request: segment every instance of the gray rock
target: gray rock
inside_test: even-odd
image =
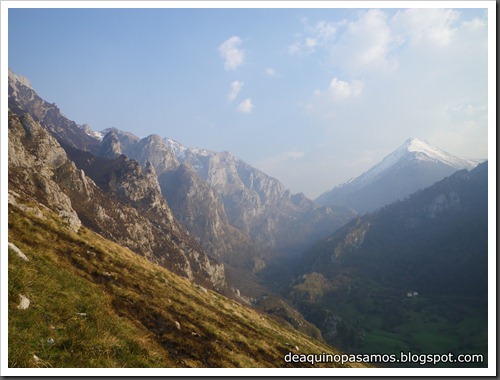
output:
[[[16,246],[13,243],[9,242],[8,244],[9,248],[10,248],[23,260],[27,262],[29,262],[29,260],[27,256]]]
[[[9,117],[9,187],[24,199],[31,199],[46,206],[61,217],[74,232],[78,232],[82,222],[79,215],[86,220],[87,226],[106,237],[144,256],[148,259],[192,280],[218,288],[224,287],[225,282],[224,266],[208,256],[176,220],[162,195],[154,167],[150,164],[143,169],[137,162],[121,156],[113,160],[93,157],[81,151],[67,150],[72,153],[71,160],[55,139],[51,136],[29,115],[20,117],[11,113]],[[78,169],[74,162],[79,160],[83,162],[95,162],[95,166],[87,165],[89,171]],[[97,175],[96,180],[87,177],[86,173]]]
[[[81,222],[76,212],[73,208],[71,200],[60,186],[70,181],[74,186],[83,188],[81,181],[74,181],[73,176],[79,176],[75,166],[68,160],[65,152],[60,146],[30,115],[26,114],[19,118],[14,115],[9,115],[9,185],[16,182],[18,186],[18,192],[35,197],[40,203],[44,204],[59,214],[61,218],[65,220],[73,231],[77,232],[81,226]]]
[[[18,309],[23,310],[25,310],[29,308],[30,304],[30,300],[25,296],[21,294],[19,294],[20,300],[20,304],[18,305]]]

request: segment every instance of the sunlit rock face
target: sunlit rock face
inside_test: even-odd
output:
[[[20,199],[29,200],[55,211],[67,224],[68,228],[76,233],[83,225],[129,248],[135,252],[192,280],[213,288],[225,287],[224,266],[208,256],[199,244],[191,238],[182,225],[176,221],[162,194],[154,167],[150,163],[143,167],[137,162],[121,155],[111,159],[95,156],[91,153],[74,147],[63,135],[58,135],[59,140],[52,136],[57,130],[46,128],[18,103],[13,90],[9,103],[9,109],[20,113],[9,112],[9,191]],[[15,83],[19,88],[23,84]],[[17,204],[14,198],[11,204]],[[23,87],[23,91],[31,90]]]

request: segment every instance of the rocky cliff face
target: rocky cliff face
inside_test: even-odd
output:
[[[241,244],[248,241],[248,237],[229,224],[222,200],[217,192],[197,174],[190,164],[180,164],[173,149],[157,135],[153,135],[140,139],[131,134],[115,129],[109,129],[103,139],[102,154],[114,157],[123,154],[136,160],[143,166],[149,165],[157,175],[162,195],[167,201],[175,216],[184,226],[210,254],[222,260],[226,263],[235,262],[230,259],[233,254],[241,250]]]
[[[68,222],[69,227],[76,232],[82,224],[146,257],[151,261],[166,267],[175,272],[207,286],[223,287],[225,283],[223,266],[212,259],[189,237],[175,220],[160,192],[156,175],[152,167],[148,166],[144,169],[136,162],[121,156],[113,160],[95,157],[88,153],[70,147],[66,149],[75,162],[68,158],[66,151],[29,115],[19,116],[10,112],[9,117],[9,189],[13,203],[16,197],[32,200],[55,211]],[[83,168],[88,171],[94,179],[88,178]]]
[[[119,140],[115,133],[109,132],[103,138],[99,152],[99,156],[112,159],[122,155],[122,148]]]
[[[176,215],[194,235],[207,244],[207,248],[219,255],[226,255],[230,252],[231,240],[242,241],[246,235],[254,243],[264,248],[286,252],[297,252],[308,246],[316,239],[324,237],[349,220],[355,214],[350,211],[317,206],[302,194],[292,194],[277,180],[268,176],[227,152],[216,152],[195,148],[188,148],[170,139],[162,139],[155,135],[140,139],[133,137],[129,134],[115,129],[110,130],[104,140],[113,137],[108,134],[113,133],[121,143],[117,151],[136,159],[143,164],[151,162],[160,178],[160,185],[164,194]],[[185,180],[183,186],[184,195],[179,197],[180,192],[175,184],[181,177]],[[185,196],[189,193],[189,203]],[[202,217],[202,207],[206,212]],[[213,243],[207,243],[212,237]],[[187,189],[188,184],[194,189]]]
[[[306,247],[319,237],[323,237],[332,232],[350,219],[354,214],[347,211],[339,212],[328,207],[319,207],[302,194],[292,194],[277,180],[267,175],[227,152],[218,153],[199,149],[188,148],[183,153],[182,160],[191,164],[201,178],[211,185],[220,195],[223,201],[229,222],[249,236],[257,243],[269,249],[286,252],[297,252]]]
[[[174,213],[178,219],[192,234],[198,238],[208,251],[212,252],[219,257],[223,257],[231,252],[231,235],[228,230],[230,227],[227,221],[224,208],[219,196],[210,186],[200,179],[191,166],[183,164],[176,170],[163,173],[160,177],[162,190],[165,197],[171,206]]]
[[[151,164],[147,163],[144,169],[137,161],[128,159],[126,156],[122,155],[112,159],[94,156],[90,153],[81,151],[70,147],[66,147],[66,151],[70,159],[82,170],[102,189],[115,198],[126,204],[130,205],[142,212],[148,215],[148,219],[155,220],[165,223],[174,230],[180,230],[180,226],[176,222],[172,213],[161,193],[160,187],[158,181],[154,168]]]
[[[91,194],[92,188],[88,181],[84,180],[74,164],[68,161],[65,152],[54,139],[50,138],[47,134],[33,119],[29,114],[20,117],[9,112],[9,150],[8,154],[9,164],[9,191],[13,194],[25,198],[34,198],[40,203],[57,212],[60,217],[65,220],[73,231],[78,232],[82,222],[73,207],[70,197],[62,190],[67,183],[72,182],[76,191],[87,197]]]
[[[22,77],[16,76],[9,68],[9,84],[8,88],[9,98],[9,109],[19,115],[26,113],[30,114],[34,121],[39,123],[59,141],[76,148],[87,151],[96,152],[100,147],[100,140],[85,131],[89,131],[90,127],[79,126],[74,122],[64,117],[55,103],[50,103],[39,97],[31,87],[28,81]]]
[[[105,135],[103,143],[108,140],[112,140],[114,144],[117,142],[116,147],[116,151],[138,161],[141,165],[145,166],[148,161],[155,167],[156,172],[159,176],[166,172],[177,169],[180,165],[173,151],[169,148],[161,137],[157,135],[151,135],[145,138],[140,139],[132,134],[114,128],[103,131]]]

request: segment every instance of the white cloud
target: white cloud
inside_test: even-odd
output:
[[[224,60],[224,66],[226,70],[234,70],[240,66],[244,61],[244,54],[243,50],[238,47],[241,45],[241,39],[237,36],[233,36],[224,42],[219,46],[219,51],[220,55]]]
[[[390,20],[384,10],[372,9],[365,11],[360,11],[355,18],[336,21],[321,20],[311,27],[306,25],[304,30],[288,48],[288,53],[292,55],[303,55],[318,52],[326,53],[329,64],[338,66],[347,72],[358,76],[365,71],[373,71],[381,69],[390,69],[397,68],[398,63],[393,54],[394,50],[401,45],[403,41],[400,35],[391,30]]]
[[[486,116],[487,108],[486,103],[480,104],[474,104],[466,102],[456,102],[449,105],[447,110],[450,117],[456,117],[460,118],[467,117],[477,117],[478,115],[482,115]]]
[[[287,50],[290,55],[295,55],[300,54],[301,50],[301,43],[297,41],[298,42],[296,42],[292,44],[287,47]]]
[[[427,9],[408,9],[397,13],[391,21],[393,27],[399,31],[411,44],[427,43],[434,44],[441,46],[448,44],[454,36],[457,29],[454,25],[459,16],[459,11],[447,9],[435,9],[429,8]]]
[[[485,21],[477,17],[469,21],[467,20],[462,23],[463,27],[470,30],[476,30],[486,26],[486,22]]]
[[[334,24],[330,22],[330,23],[323,20],[317,23],[314,28],[314,33],[317,37],[318,40],[324,41],[328,40],[334,37],[337,31],[337,26]]]
[[[242,113],[251,113],[254,107],[254,106],[252,103],[251,99],[247,98],[238,105],[237,110]]]
[[[297,149],[292,149],[294,150],[287,151],[283,153],[282,152],[281,158],[284,160],[297,160],[305,156],[305,152],[296,150]]]
[[[329,46],[331,64],[338,65],[347,71],[353,74],[358,75],[365,72],[372,72],[381,69],[386,69],[397,68],[398,63],[392,55],[393,51],[402,43],[400,36],[393,33],[389,24],[386,13],[380,10],[374,9],[359,14],[359,18],[352,20],[344,20],[342,31],[338,41],[336,43]]]
[[[234,81],[231,83],[231,87],[230,91],[227,96],[227,99],[229,103],[233,102],[235,100],[242,88],[244,83],[239,81]]]
[[[362,97],[361,96],[364,88],[364,82],[358,79],[355,79],[349,82],[344,81],[334,77],[330,82],[326,90],[315,89],[314,96],[309,103],[302,104],[302,108],[309,114],[318,116],[325,121],[330,122],[337,117],[337,111],[345,109],[346,105],[353,102],[347,101]],[[352,109],[352,103],[348,108]]]
[[[357,97],[361,95],[363,89],[364,83],[360,80],[353,80],[349,82],[344,81],[337,78],[333,78],[330,83],[328,88],[326,91],[316,90],[315,93],[316,96],[322,98],[326,98],[331,101],[335,102],[339,102],[353,97]]]
[[[323,20],[318,22],[313,26],[306,26],[305,38],[301,35],[299,35],[294,43],[288,46],[287,50],[289,54],[294,55],[306,54],[315,51],[315,48],[324,46],[334,38],[337,29],[334,23],[328,22]],[[305,19],[304,22],[308,22]]]
[[[272,68],[268,67],[265,71],[266,75],[272,77],[276,75],[276,71]]]

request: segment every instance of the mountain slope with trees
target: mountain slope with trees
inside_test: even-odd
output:
[[[298,267],[300,274],[290,288],[290,297],[305,316],[319,327],[327,341],[337,341],[345,349],[352,350],[375,349],[378,342],[392,350],[409,349],[425,353],[437,348],[441,352],[486,352],[487,341],[488,250],[488,167],[487,162],[470,171],[462,170],[428,188],[418,192],[403,200],[384,207],[378,211],[355,219],[304,255]]]

